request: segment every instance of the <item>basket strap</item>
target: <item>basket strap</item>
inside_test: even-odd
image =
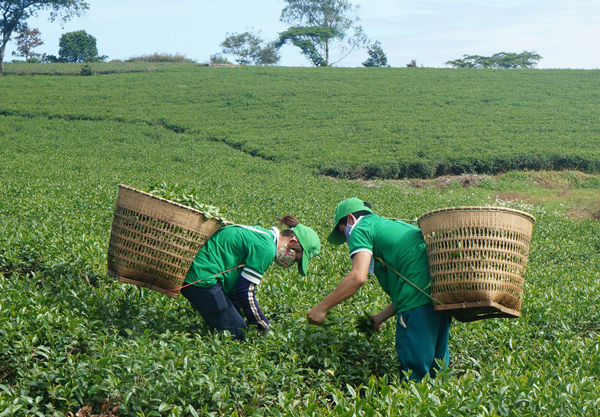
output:
[[[232,224],[226,227],[240,227],[254,231],[258,233],[264,234],[268,236],[273,237],[273,235],[269,233],[253,227],[242,225]],[[240,265],[221,272],[212,275],[206,278],[211,278],[215,276],[221,275],[230,271],[246,266],[246,264],[242,264]],[[194,284],[205,279],[204,277],[198,280],[175,289],[170,290],[168,291],[177,292],[186,287]]]
[[[376,256],[373,257],[382,263],[382,264],[391,270],[409,284],[435,302],[441,305],[443,305],[443,303],[435,299],[429,294],[428,294],[411,281],[402,274],[401,273],[397,271],[389,265],[382,259]]]
[[[229,269],[212,275],[206,278],[209,278],[220,275],[239,268],[246,266],[245,264],[241,264],[241,265]],[[189,283],[181,287],[174,289],[168,290],[173,292],[177,292],[184,288],[194,284],[205,279],[205,278],[202,278],[198,280],[191,283]]]
[[[273,237],[273,235],[268,232],[263,231],[259,229],[249,226],[233,224],[232,226],[240,227],[257,232],[258,233],[264,234],[270,237]]]
[[[412,223],[417,224],[417,219],[404,219],[388,218],[391,220],[399,222],[408,223]]]

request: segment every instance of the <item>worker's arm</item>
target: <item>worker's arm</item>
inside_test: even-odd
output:
[[[307,313],[308,322],[317,325],[322,323],[327,315],[327,311],[338,304],[354,295],[366,281],[368,276],[368,270],[371,258],[370,252],[356,252],[352,258],[352,268],[349,274],[346,275],[334,290],[330,293],[316,306]]]
[[[393,303],[391,303],[380,312],[371,316],[374,321],[373,326],[375,331],[380,331],[383,323],[390,318],[396,315],[396,310]]]
[[[266,330],[269,326],[269,320],[264,315],[256,299],[255,291],[256,285],[241,276],[233,293],[235,298],[234,304],[242,308],[248,324],[258,326],[259,329]]]

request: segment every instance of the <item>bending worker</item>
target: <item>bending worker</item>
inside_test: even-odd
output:
[[[187,275],[181,293],[200,314],[211,330],[228,331],[234,339],[244,340],[247,325],[255,325],[261,330],[266,330],[269,326],[269,321],[264,315],[256,300],[255,291],[268,267],[274,262],[282,267],[289,267],[297,263],[299,273],[305,277],[309,260],[318,254],[320,247],[318,235],[310,228],[301,224],[296,217],[287,215],[279,223],[291,228],[281,231],[275,226],[269,230],[254,226],[231,225],[221,229],[211,236],[197,254]]]
[[[448,342],[451,316],[434,311],[434,307],[430,295],[430,275],[425,243],[420,228],[405,223],[380,217],[372,212],[370,205],[356,198],[352,198],[343,201],[337,205],[334,217],[334,227],[328,238],[329,242],[336,245],[348,243],[352,264],[351,271],[346,275],[335,289],[307,314],[309,323],[318,325],[323,322],[329,309],[354,295],[366,281],[372,260],[373,271],[382,288],[391,297],[391,303],[379,313],[372,315],[374,330],[380,331],[383,322],[396,315],[396,351],[403,371],[408,374],[410,379],[420,380],[427,374],[434,377],[439,367],[437,361],[447,366],[449,359]]]

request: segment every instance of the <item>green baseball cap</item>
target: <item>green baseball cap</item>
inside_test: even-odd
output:
[[[310,260],[320,252],[320,241],[316,232],[312,229],[302,224],[298,224],[290,230],[294,233],[303,249],[302,261],[298,265],[298,271],[302,276],[306,276],[307,267]]]
[[[363,201],[357,198],[351,198],[343,201],[338,204],[335,211],[334,218],[334,227],[332,231],[329,235],[327,240],[331,243],[335,245],[340,245],[346,242],[345,237],[337,228],[338,224],[341,219],[345,217],[349,214],[364,210],[373,213],[371,209],[365,205]]]

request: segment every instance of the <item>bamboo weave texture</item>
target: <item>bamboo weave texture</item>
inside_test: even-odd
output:
[[[108,253],[108,274],[115,277],[122,282],[149,288],[170,296],[176,298],[194,258],[207,239],[221,227],[221,223],[213,218],[207,219],[202,212],[172,201],[120,184],[111,231]]]
[[[493,317],[519,317],[522,304],[523,288],[533,226],[536,218],[526,212],[502,207],[453,207],[431,211],[417,219],[426,243],[430,271],[432,297],[443,304],[435,306],[436,310],[447,312],[461,321],[470,321]]]

